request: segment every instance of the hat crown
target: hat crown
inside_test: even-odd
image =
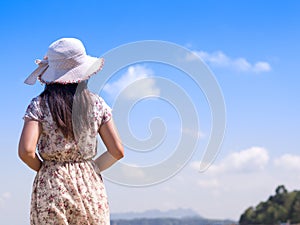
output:
[[[72,58],[77,57],[82,55],[86,55],[86,52],[84,46],[80,40],[73,38],[62,38],[52,43],[49,47],[47,52],[47,56],[49,61],[56,60],[60,60]]]
[[[31,85],[35,83],[37,79],[42,83],[48,84],[55,83],[65,84],[81,82],[88,79],[102,69],[104,62],[103,58],[92,57],[86,54],[85,48],[82,42],[75,38],[61,38],[51,44],[48,48],[46,55],[43,60],[36,60],[38,67],[26,78],[25,83]]]

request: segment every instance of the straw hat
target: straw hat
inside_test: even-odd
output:
[[[49,47],[44,60],[37,60],[35,61],[38,66],[38,68],[31,73],[24,82],[30,85],[34,85],[37,79],[41,82],[46,84],[57,83],[65,84],[72,83],[77,83],[88,79],[102,69],[104,62],[103,58],[92,57],[86,54],[86,51],[84,46],[80,40],[73,38],[62,38],[52,43]]]

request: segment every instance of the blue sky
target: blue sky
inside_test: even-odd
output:
[[[203,136],[199,149],[186,167],[175,176],[167,181],[150,187],[136,188],[122,186],[106,181],[112,212],[140,211],[157,208],[163,210],[182,207],[195,209],[201,215],[213,218],[227,218],[238,219],[239,215],[248,207],[266,199],[275,189],[277,185],[284,184],[290,190],[300,188],[296,181],[299,177],[300,165],[299,143],[300,137],[299,72],[300,32],[299,1],[171,1],[5,1],[0,1],[1,55],[0,75],[2,73],[1,104],[1,140],[2,150],[0,198],[0,220],[7,224],[28,224],[28,217],[31,186],[34,174],[21,163],[17,156],[17,145],[23,122],[22,117],[27,105],[31,99],[42,91],[43,86],[37,84],[33,87],[23,85],[23,80],[35,67],[34,60],[44,55],[50,43],[61,37],[77,37],[83,41],[90,55],[99,56],[116,47],[132,42],[146,40],[159,40],[171,42],[183,46],[202,57],[214,74],[222,90],[226,105],[227,130],[219,155],[209,170],[204,173],[198,173],[197,167],[202,154],[201,150],[208,140],[211,119],[208,106],[203,93],[195,91],[191,83],[186,79],[182,84],[195,102],[199,115],[199,122]],[[144,73],[153,76],[160,75],[177,82],[181,80],[171,76],[177,73],[170,69],[150,64],[132,65],[133,79]],[[139,114],[139,108],[133,111],[136,121],[142,122],[160,113],[152,109],[160,104],[154,101],[143,105],[149,114]],[[177,118],[173,111],[166,108],[161,114],[172,113],[165,120],[171,131],[177,130],[171,124]],[[110,85],[129,74],[129,68],[124,68],[110,81]],[[161,160],[161,155],[157,153],[150,154],[149,163]],[[136,164],[139,157],[128,151],[128,161]],[[136,125],[133,130],[141,133],[146,132],[143,126]],[[108,92],[103,91],[103,95],[111,106],[112,102]],[[175,141],[178,135],[171,132],[168,137]],[[155,84],[150,84],[149,88],[156,89]],[[200,95],[200,103],[196,101]]]

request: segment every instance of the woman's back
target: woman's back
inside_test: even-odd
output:
[[[42,128],[38,144],[38,151],[43,160],[43,164],[36,177],[33,186],[33,190],[31,206],[31,223],[34,224],[98,224],[109,224],[109,210],[107,200],[106,192],[100,175],[95,172],[99,170],[92,159],[97,153],[97,136],[100,126],[111,119],[110,109],[100,97],[91,93],[92,105],[92,111],[89,115],[89,119],[90,125],[89,129],[82,130],[77,140],[66,138],[53,119],[48,104],[43,104],[41,95],[35,98],[31,101],[24,117],[40,121]],[[56,222],[59,217],[59,223]]]
[[[41,96],[36,97],[32,100],[25,113],[25,117],[39,121],[41,123],[42,129],[38,144],[38,152],[44,160],[67,161],[74,161],[87,160],[92,158],[96,155],[97,143],[97,137],[100,126],[110,120],[111,116],[110,108],[107,105],[102,98],[95,94],[90,93],[91,100],[91,111],[88,116],[88,120],[89,126],[82,129],[76,138],[66,138],[61,130],[53,119],[48,103],[45,104]],[[75,118],[73,123],[76,123]]]

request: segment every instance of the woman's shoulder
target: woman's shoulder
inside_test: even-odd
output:
[[[40,95],[34,97],[30,100],[29,105],[30,106],[34,106],[39,107],[42,99]]]
[[[37,102],[37,103],[41,102],[42,97],[40,96],[42,95],[40,95],[33,97],[31,100],[31,102]]]
[[[27,117],[34,120],[40,121],[42,119],[43,115],[41,109],[41,97],[39,96],[37,96],[32,98],[28,106],[27,107],[25,114],[23,118],[25,118]]]
[[[94,106],[96,109],[105,112],[103,111],[111,112],[111,108],[102,97],[97,94],[91,92],[91,97],[94,104]]]
[[[106,104],[103,98],[97,94],[90,92],[91,97],[94,103],[97,104]]]

